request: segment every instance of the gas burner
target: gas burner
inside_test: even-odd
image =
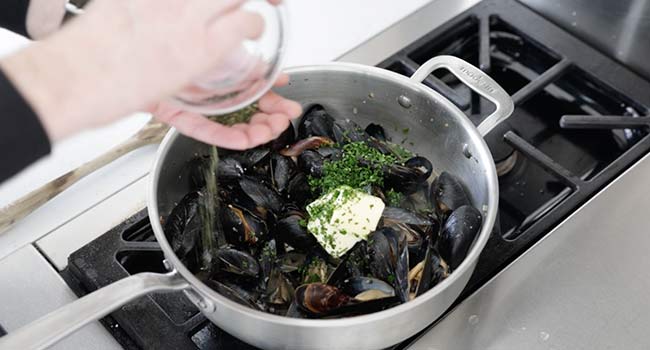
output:
[[[511,155],[504,160],[495,163],[496,167],[496,170],[498,177],[502,177],[510,173],[515,166],[517,161],[518,156],[518,152],[513,152]]]

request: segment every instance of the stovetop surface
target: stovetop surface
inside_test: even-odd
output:
[[[515,1],[485,1],[426,35],[383,62],[379,66],[409,76],[429,58],[443,53],[458,56],[486,71],[513,96],[516,106],[513,116],[486,138],[501,173],[499,221],[479,261],[475,272],[459,301],[463,300],[550,231],[553,227],[635,162],[650,149],[647,121],[640,117],[637,125],[628,121],[647,114],[649,83]],[[125,348],[173,348],[178,349],[251,348],[208,322],[181,293],[150,295],[128,304],[102,321]],[[143,271],[164,271],[162,257],[143,211],[71,255],[64,276],[76,292],[83,294],[135,273]],[[491,106],[458,82],[450,73],[440,71],[430,76],[425,83],[450,99],[477,124],[491,112]],[[627,121],[628,130],[611,121],[606,127],[573,129],[559,126],[562,115],[616,116]],[[395,348],[408,348],[409,340]]]

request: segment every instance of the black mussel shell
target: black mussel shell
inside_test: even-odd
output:
[[[407,237],[404,233],[395,230],[389,227],[383,227],[369,234],[368,241],[368,252],[370,259],[370,269],[373,275],[393,285],[400,300],[404,301],[408,300],[408,282],[409,260]]]
[[[387,141],[387,137],[384,129],[381,125],[373,123],[371,123],[366,126],[365,131],[368,135],[375,138],[375,139],[383,141]]]
[[[347,252],[340,258],[340,262],[335,269],[330,275],[327,281],[328,284],[341,287],[345,281],[350,278],[362,276],[370,272],[368,262],[367,241],[363,240],[358,242]]]
[[[201,220],[198,210],[200,196],[198,192],[190,192],[182,198],[180,202],[176,205],[166,220],[164,231],[167,238],[175,254],[182,260],[196,247],[202,230]]]
[[[352,142],[360,142],[369,139],[369,137],[363,129],[357,124],[353,120],[346,119],[335,123],[333,127],[334,139],[338,144],[344,144]]]
[[[323,165],[326,158],[316,151],[310,150],[306,150],[300,154],[297,160],[298,165],[299,169],[308,175],[315,177],[321,177],[323,173]]]
[[[304,225],[306,220],[302,215],[292,214],[283,218],[278,221],[275,229],[276,236],[283,242],[303,252],[309,252],[321,246],[316,239],[307,229]]]
[[[481,213],[475,208],[469,205],[465,205],[458,208],[452,212],[442,228],[438,242],[438,246],[441,257],[447,262],[452,270],[457,268],[465,258],[468,252],[470,247],[481,227],[482,221]]]
[[[230,204],[221,206],[221,219],[223,232],[228,243],[239,246],[242,245],[252,245],[256,243],[261,239],[265,238],[268,233],[268,229],[264,220],[253,213],[241,207]]]
[[[449,268],[445,261],[440,256],[436,249],[429,245],[426,253],[422,261],[421,261],[412,268],[409,273],[409,282],[411,289],[410,300],[422,294],[432,288],[449,275]]]
[[[282,272],[289,273],[298,271],[302,267],[304,266],[307,259],[307,254],[295,251],[290,251],[292,252],[288,252],[281,257],[279,262]]]
[[[209,287],[217,292],[221,295],[224,296],[233,301],[248,307],[258,310],[263,311],[263,308],[256,302],[259,297],[257,293],[251,292],[233,283],[221,282],[213,280],[205,280],[204,283]]]
[[[273,211],[275,213],[280,213],[283,206],[283,201],[279,194],[273,189],[257,179],[246,176],[239,181],[242,191],[255,203],[256,207]]]
[[[469,198],[463,186],[456,177],[446,172],[442,172],[431,186],[430,195],[430,199],[440,214],[444,216],[462,206],[470,204]]]
[[[328,160],[332,161],[340,159],[343,153],[343,151],[341,148],[329,146],[324,146],[326,147],[321,147],[315,150],[320,154],[320,155]]]
[[[427,180],[431,174],[433,170],[433,166],[431,162],[427,158],[420,156],[416,156],[407,160],[404,164],[406,167],[419,170],[420,176],[420,181],[423,182]]]
[[[426,182],[432,171],[432,165],[425,157],[413,157],[405,162],[404,165],[396,164],[384,167],[384,178],[385,187],[402,193],[408,195],[417,191],[421,184]]]
[[[308,313],[303,310],[298,304],[295,300],[290,304],[290,305],[285,315],[286,317],[299,318],[305,319],[306,318],[311,318],[311,314]]]
[[[299,172],[291,179],[288,185],[287,194],[287,198],[289,201],[294,203],[301,208],[304,208],[312,195],[307,176],[303,173]]]
[[[420,226],[427,226],[432,225],[431,219],[427,217],[403,208],[386,206],[382,214],[382,218],[386,221],[393,223],[400,223],[413,225]]]
[[[223,272],[241,277],[252,278],[257,278],[260,274],[260,267],[258,261],[251,255],[245,252],[230,248],[222,248],[216,250],[213,254],[214,257],[213,262],[215,269],[217,273]]]
[[[231,156],[237,159],[244,168],[245,172],[251,169],[256,165],[262,162],[269,155],[270,151],[268,148],[261,148],[256,148],[250,149],[240,153],[236,153]]]
[[[295,292],[291,282],[284,274],[278,266],[273,268],[269,277],[266,289],[264,293],[266,301],[270,304],[277,305],[289,305],[293,300]]]
[[[190,185],[193,190],[198,190],[205,187],[206,183],[206,177],[210,168],[211,157],[202,156],[201,157],[197,157],[188,162]],[[244,173],[244,169],[240,162],[234,157],[230,155],[225,155],[227,156],[220,157],[216,165],[216,177],[220,182],[227,181],[232,181],[240,178]]]
[[[304,139],[313,136],[325,136],[331,139],[334,139],[333,127],[335,122],[334,118],[327,113],[323,106],[319,105],[314,105],[308,109],[301,118],[298,125],[298,139]]]
[[[286,148],[295,142],[295,130],[293,125],[289,125],[287,129],[280,134],[277,138],[271,141],[262,147],[264,147],[276,151]]]
[[[365,301],[395,296],[395,289],[389,284],[379,279],[373,278],[374,277],[357,276],[345,280],[341,288],[343,292],[353,297],[359,301]]]
[[[291,157],[297,157],[302,153],[307,150],[314,150],[324,146],[331,146],[334,142],[329,138],[321,136],[313,136],[306,139],[301,139],[291,146],[280,151],[280,155]]]
[[[303,310],[316,315],[324,315],[332,313],[335,310],[349,303],[352,298],[344,293],[339,289],[337,287],[321,283],[311,283],[299,286],[295,291],[295,298],[298,304]]]
[[[274,188],[279,192],[282,193],[286,190],[291,179],[295,175],[296,171],[296,166],[292,159],[288,157],[285,157],[279,154],[275,153],[271,155],[270,170],[272,176],[272,180]]]

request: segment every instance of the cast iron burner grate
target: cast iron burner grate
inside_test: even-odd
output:
[[[557,224],[650,150],[650,117],[645,116],[650,105],[650,83],[561,29],[514,0],[485,0],[382,62],[380,66],[409,76],[428,58],[442,54],[456,55],[478,66],[488,73],[512,95],[517,108],[509,121],[488,136],[487,141],[497,164],[501,168],[499,222],[479,260],[476,270],[457,303],[477,289],[551,230]],[[176,349],[229,349],[250,348],[208,322],[181,293],[148,295],[121,308],[102,321],[126,348]],[[163,271],[162,257],[143,211],[70,256],[69,267],[64,273],[72,287],[82,294],[141,271]],[[448,72],[438,70],[424,82],[447,97],[477,124],[494,108],[460,83]],[[412,339],[399,345],[395,349],[406,348]]]
[[[125,349],[201,349],[236,349],[251,350],[256,348],[241,341],[217,327],[204,317],[182,292],[153,293],[138,299],[125,305],[101,321]],[[146,210],[145,209],[69,256],[68,268],[62,273],[68,283],[78,295],[82,295],[139,272],[166,272],[162,262],[163,256],[149,223]]]

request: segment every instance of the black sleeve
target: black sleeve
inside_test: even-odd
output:
[[[26,25],[27,12],[28,10],[30,0],[0,0],[0,27],[4,28],[25,36],[28,36]]]
[[[50,144],[49,139],[38,117],[26,101],[4,74],[0,70],[0,182],[5,180],[36,160],[50,152]]]

